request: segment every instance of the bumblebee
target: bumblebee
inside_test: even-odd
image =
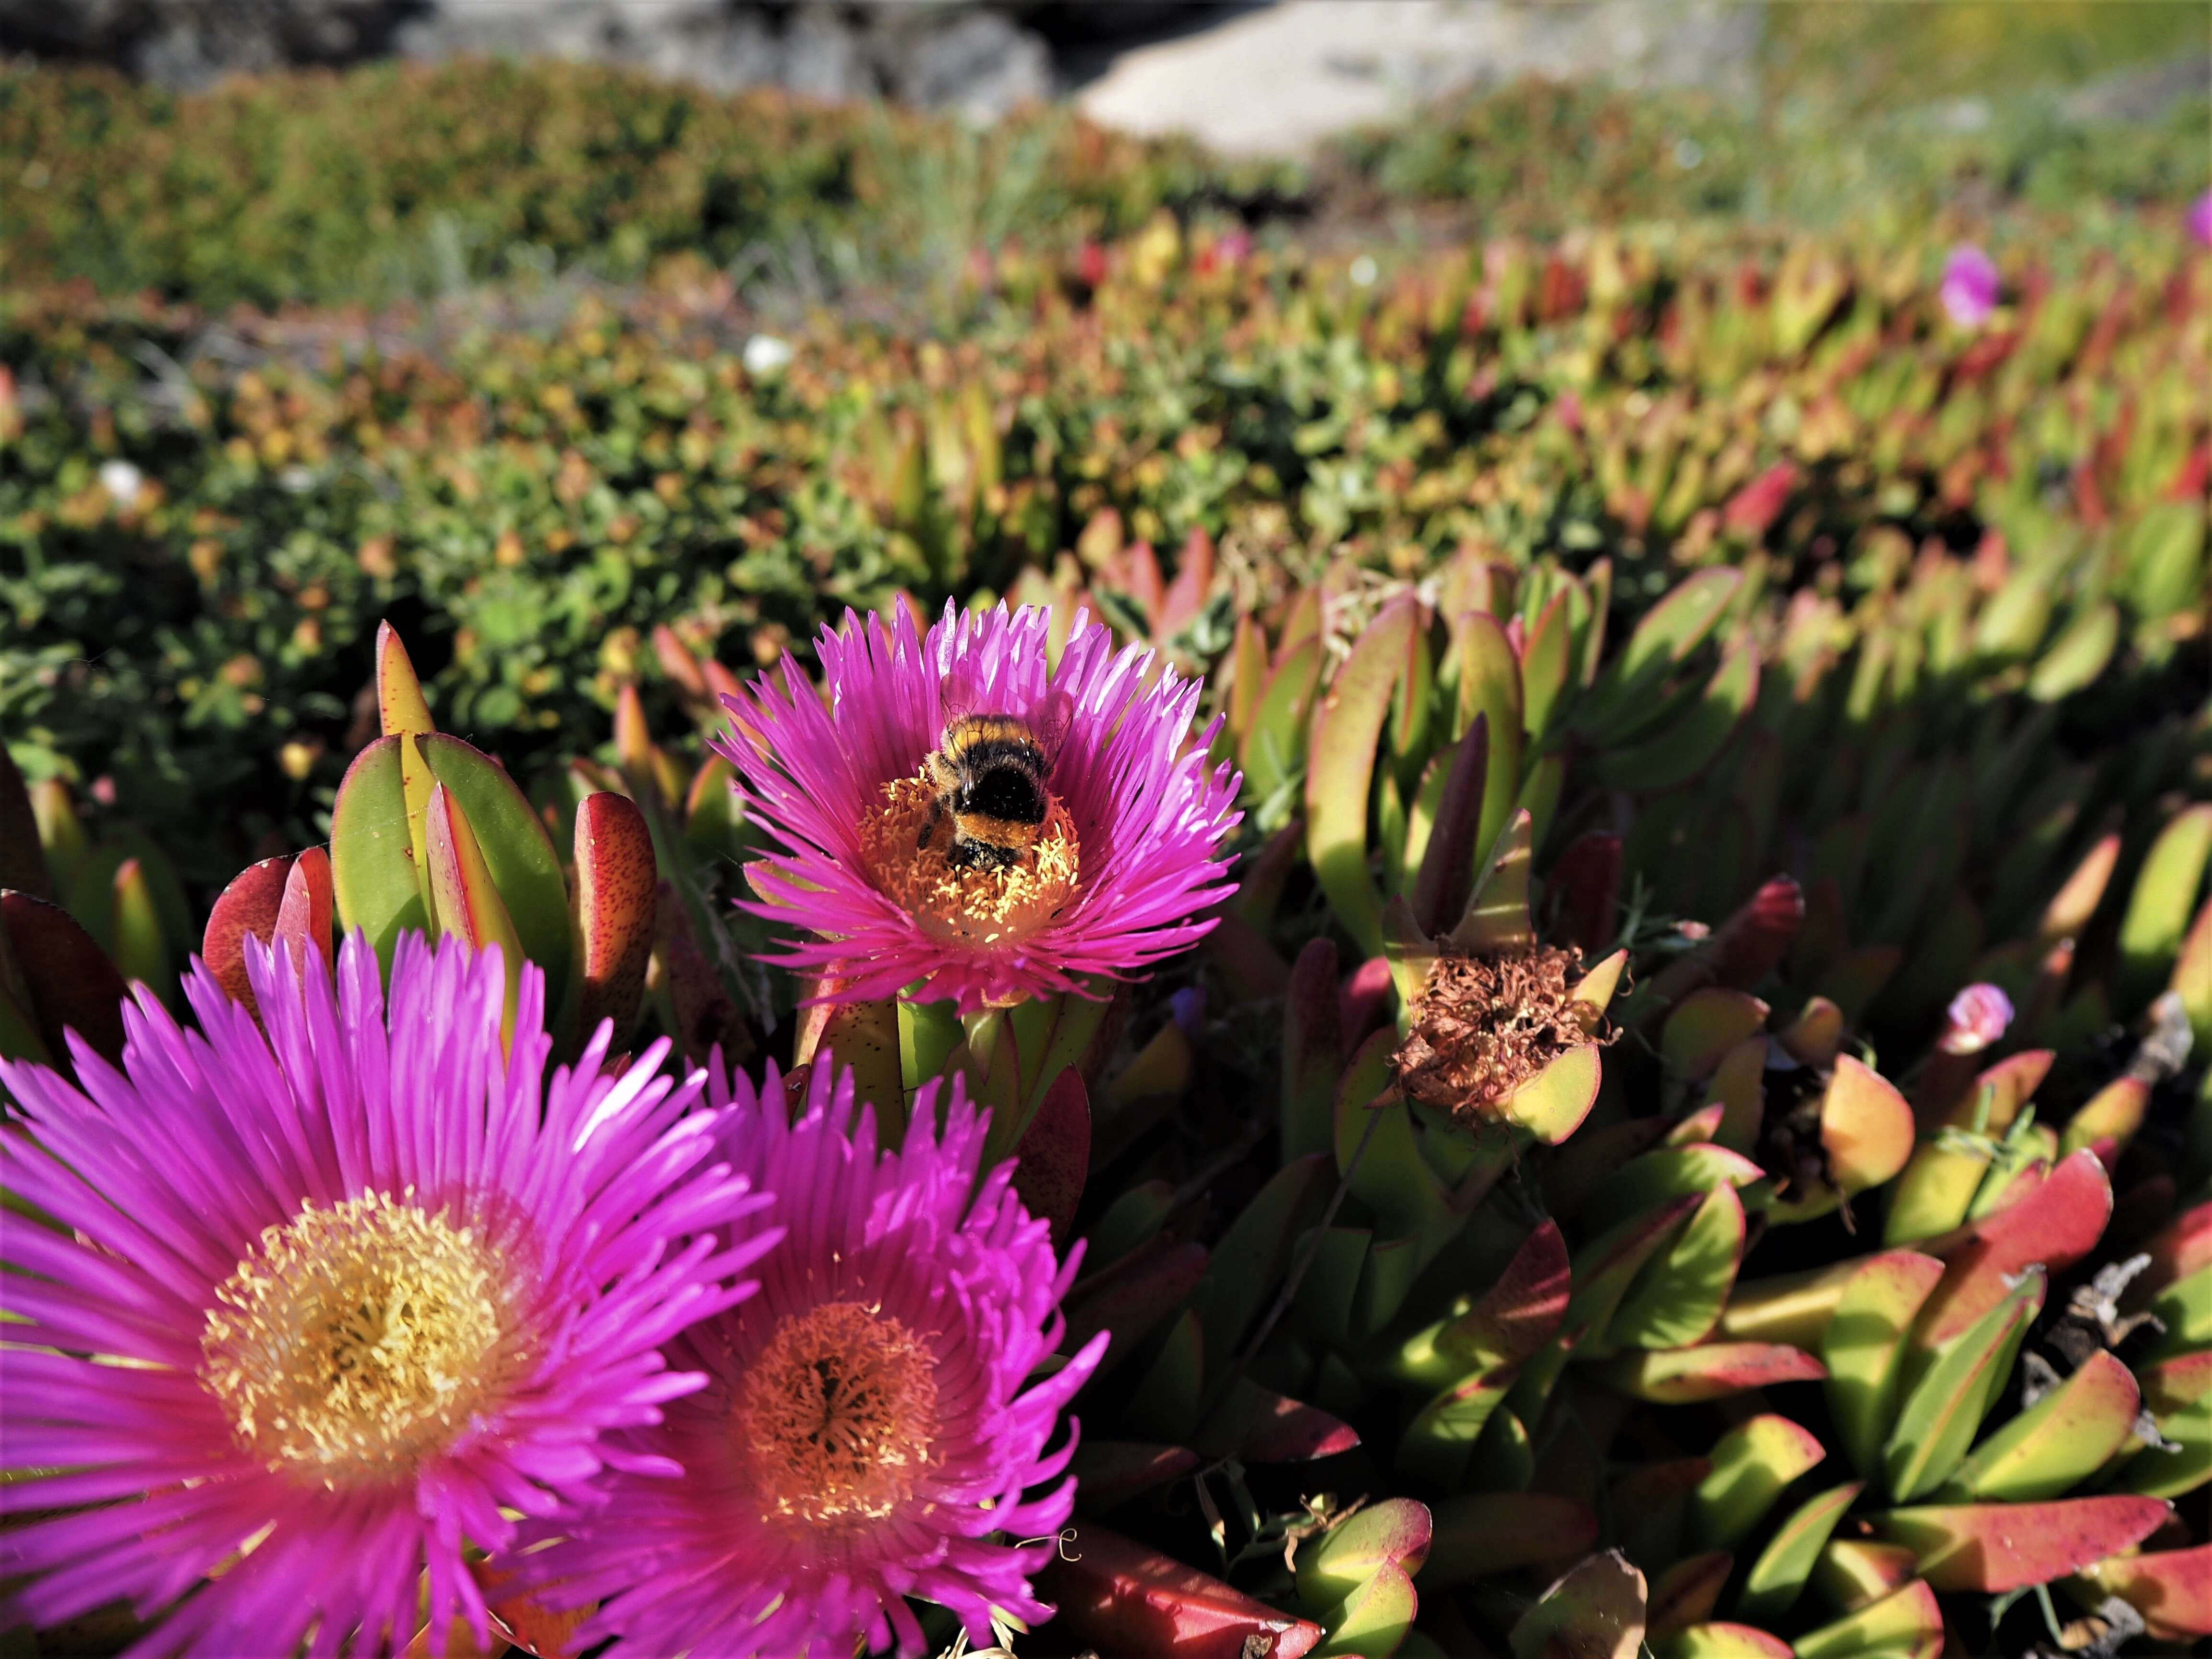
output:
[[[942,820],[950,818],[952,834],[945,853],[947,862],[957,868],[994,871],[1012,867],[1039,841],[1052,802],[1045,783],[1051,759],[1049,734],[1018,718],[1003,714],[964,714],[952,720],[945,726],[940,747],[927,757],[927,769],[937,792],[919,836],[918,848],[929,846]]]

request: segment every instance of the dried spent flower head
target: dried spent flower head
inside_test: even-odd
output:
[[[1582,960],[1579,948],[1537,945],[1519,952],[1479,957],[1439,956],[1414,1004],[1411,1030],[1391,1060],[1399,1086],[1408,1097],[1467,1120],[1481,1117],[1567,1049],[1591,1042],[1589,1007],[1571,997]]]

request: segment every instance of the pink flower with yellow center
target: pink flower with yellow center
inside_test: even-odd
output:
[[[0,1304],[16,1317],[0,1351],[0,1508],[22,1522],[0,1533],[0,1576],[17,1581],[0,1622],[60,1623],[119,1599],[161,1626],[136,1652],[236,1656],[399,1650],[423,1620],[442,1633],[458,1613],[487,1641],[486,1610],[464,1552],[511,1547],[521,1515],[563,1516],[590,1502],[610,1469],[647,1468],[602,1437],[659,1422],[664,1404],[708,1380],[669,1368],[660,1346],[690,1321],[727,1310],[753,1288],[737,1275],[773,1241],[743,1182],[709,1163],[719,1121],[659,1072],[667,1043],[606,1071],[609,1028],[547,1083],[542,974],[524,968],[510,1053],[501,1042],[505,983],[497,954],[401,939],[386,1003],[376,957],[357,934],[342,948],[335,982],[249,941],[246,963],[263,1026],[199,965],[185,983],[201,1030],[182,1030],[146,990],[127,1008],[122,1072],[76,1046],[80,1088],[39,1066],[0,1063],[24,1120],[0,1133],[0,1179],[60,1226],[9,1212],[0,1223]],[[750,1218],[741,1237],[717,1233],[733,1216]]]
[[[825,994],[839,1000],[877,1000],[908,991],[918,1000],[955,1000],[964,1013],[1077,989],[1086,978],[1122,977],[1191,945],[1212,925],[1201,914],[1228,890],[1217,848],[1237,818],[1231,769],[1211,769],[1191,727],[1201,686],[1156,666],[1147,648],[1115,650],[1110,632],[1079,614],[1055,669],[1048,672],[1048,613],[1030,609],[958,615],[951,607],[922,639],[902,608],[890,624],[853,616],[817,640],[829,705],[793,670],[727,701],[735,729],[715,745],[739,770],[751,816],[767,832],[772,850],[749,870],[759,913],[812,935],[785,942],[783,963],[830,981]]]
[[[745,1078],[710,1083],[710,1100],[732,1103],[721,1151],[735,1170],[775,1196],[772,1207],[737,1224],[730,1245],[779,1227],[783,1239],[760,1263],[762,1294],[688,1330],[669,1346],[671,1366],[713,1379],[630,1443],[653,1467],[682,1466],[679,1480],[619,1479],[605,1506],[556,1543],[519,1558],[550,1603],[601,1601],[580,1638],[617,1638],[609,1659],[659,1659],[670,1654],[846,1659],[858,1642],[915,1655],[924,1643],[908,1595],[945,1605],[986,1645],[994,1609],[1031,1621],[1049,1615],[1029,1587],[1072,1510],[1074,1424],[1060,1435],[1065,1407],[1104,1352],[1103,1333],[1054,1370],[1047,1369],[1066,1329],[1057,1305],[1073,1280],[1080,1251],[1056,1262],[1045,1221],[1030,1217],[1010,1188],[1011,1163],[976,1179],[987,1125],[956,1081],[939,1133],[937,1082],[923,1088],[901,1148],[878,1152],[871,1109],[854,1115],[851,1073],[832,1080],[827,1063],[816,1066],[795,1124],[773,1065],[757,1094]]]

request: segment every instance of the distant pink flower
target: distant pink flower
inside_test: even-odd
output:
[[[1955,996],[1947,1010],[1947,1025],[1936,1045],[1942,1052],[1960,1056],[1984,1051],[2002,1036],[2014,1018],[2014,1008],[2004,991],[1985,981],[1968,985]]]
[[[1104,1352],[1103,1332],[1042,1381],[1030,1382],[1066,1331],[1058,1307],[1077,1270],[1080,1246],[1056,1262],[1045,1220],[1030,1217],[1010,1188],[1011,1161],[977,1178],[988,1123],[955,1082],[939,1133],[939,1082],[924,1085],[899,1151],[878,1152],[872,1108],[854,1117],[852,1076],[817,1063],[795,1124],[773,1064],[757,1092],[744,1077],[712,1079],[709,1100],[730,1106],[721,1150],[734,1170],[775,1195],[773,1207],[738,1224],[732,1243],[780,1227],[782,1240],[761,1262],[762,1295],[690,1328],[668,1347],[672,1367],[709,1373],[708,1388],[670,1407],[664,1425],[633,1437],[629,1449],[643,1464],[681,1475],[618,1479],[605,1505],[558,1541],[517,1558],[550,1605],[600,1602],[580,1640],[617,1638],[609,1659],[663,1659],[676,1653],[738,1659],[854,1654],[857,1643],[919,1655],[924,1636],[904,1598],[916,1595],[951,1608],[979,1645],[989,1645],[994,1608],[1032,1622],[1049,1615],[1029,1586],[1072,1510],[1074,1424],[1060,1433],[1065,1407]]]
[[[963,1013],[1076,989],[1085,978],[1122,977],[1190,945],[1212,926],[1202,915],[1226,890],[1218,846],[1237,819],[1232,769],[1211,768],[1190,727],[1202,688],[1167,671],[1148,685],[1153,653],[1136,645],[1116,653],[1110,631],[1078,614],[1054,672],[1048,672],[1046,611],[958,614],[950,606],[922,639],[902,606],[890,624],[853,616],[817,641],[830,696],[828,709],[802,677],[788,671],[726,701],[735,728],[714,744],[739,769],[751,819],[764,830],[771,848],[747,872],[760,902],[746,908],[814,936],[785,941],[781,963],[843,982],[830,994],[842,1000],[880,999],[918,985],[917,998],[957,1000]],[[1011,717],[1035,733],[1046,756],[1043,811],[1032,845],[996,868],[958,865],[927,763],[953,719],[967,714]]]
[[[2187,226],[2191,237],[2201,246],[2212,248],[2212,190],[2207,190],[2192,204],[2187,216]]]
[[[25,1120],[0,1133],[0,1179],[63,1224],[57,1231],[10,1212],[0,1224],[0,1303],[20,1317],[0,1354],[6,1468],[0,1576],[20,1581],[0,1620],[53,1625],[119,1600],[161,1626],[144,1650],[219,1656],[293,1654],[313,1632],[319,1654],[401,1648],[423,1620],[441,1633],[458,1613],[488,1640],[486,1610],[465,1552],[513,1544],[516,1512],[573,1514],[623,1457],[601,1436],[658,1423],[663,1405],[708,1380],[668,1369],[659,1346],[690,1321],[729,1309],[752,1288],[732,1279],[769,1240],[741,1181],[705,1169],[719,1121],[689,1110],[698,1091],[658,1076],[666,1042],[608,1071],[609,1028],[546,1084],[542,974],[525,966],[510,1055],[501,1049],[504,981],[497,955],[401,938],[387,1006],[375,957],[357,933],[342,949],[334,982],[249,939],[246,968],[265,1030],[198,964],[185,986],[202,1031],[182,1030],[146,989],[127,1007],[122,1073],[77,1046],[79,1088],[39,1066],[0,1064]],[[737,1218],[747,1236],[726,1247],[708,1227]]]
[[[1999,274],[1994,263],[1980,247],[1967,243],[1955,247],[1948,258],[1938,295],[1951,320],[1964,329],[1980,328],[1996,307],[1999,295]]]

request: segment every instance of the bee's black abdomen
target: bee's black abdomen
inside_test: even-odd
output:
[[[1042,784],[1042,757],[1033,744],[1005,739],[988,739],[971,745],[961,757],[963,766],[972,779],[963,795],[961,809],[1013,823],[1035,825],[1043,822],[1048,808]]]

